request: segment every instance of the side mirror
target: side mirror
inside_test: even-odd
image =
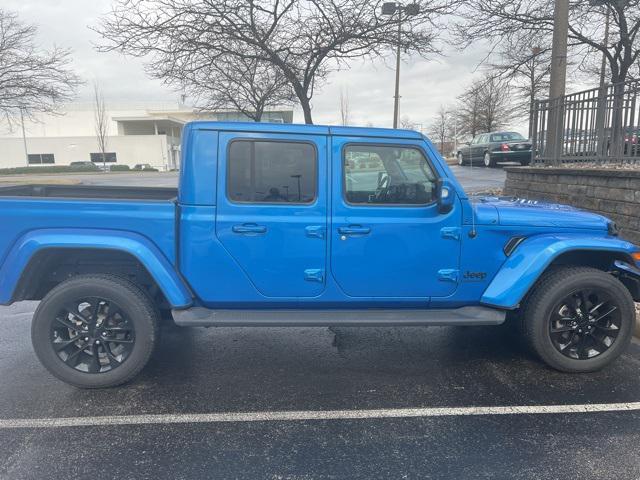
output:
[[[439,179],[437,184],[437,188],[438,208],[439,212],[443,214],[448,213],[453,209],[455,198],[455,190],[452,183],[447,179]]]

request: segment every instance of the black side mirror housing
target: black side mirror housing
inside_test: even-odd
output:
[[[452,183],[449,179],[438,179],[437,186],[437,193],[438,209],[441,214],[445,214],[450,212],[453,208],[455,200],[455,190]]]

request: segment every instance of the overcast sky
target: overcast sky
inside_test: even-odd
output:
[[[95,24],[99,16],[110,10],[111,0],[2,0],[2,8],[18,12],[22,20],[35,23],[39,29],[39,42],[44,48],[54,44],[73,49],[74,67],[88,83],[79,93],[79,101],[89,101],[91,96],[91,84],[95,79],[100,85],[107,101],[119,102],[162,101],[177,102],[179,95],[163,86],[159,81],[149,79],[144,73],[143,60],[114,53],[99,53],[93,48],[98,36],[87,27]],[[392,122],[394,70],[388,66],[394,62],[375,61],[352,63],[350,69],[334,73],[313,99],[313,113],[315,123],[339,124],[339,99],[341,89],[349,94],[352,124],[390,127]],[[462,52],[453,50],[446,52],[446,56],[428,61],[420,59],[406,59],[402,66],[401,91],[401,116],[406,116],[426,129],[441,104],[452,105],[468,83],[473,79],[477,60],[482,57],[482,48],[471,49]],[[293,117],[296,122],[304,121],[298,109]]]

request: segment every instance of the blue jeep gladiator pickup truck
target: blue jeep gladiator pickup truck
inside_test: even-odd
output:
[[[38,358],[53,375],[73,385],[91,388],[113,386],[131,379],[145,366],[157,342],[160,319],[171,317],[180,326],[493,325],[516,321],[535,352],[550,366],[566,372],[589,372],[606,366],[627,348],[634,325],[634,300],[640,300],[640,248],[619,238],[614,224],[602,216],[563,206],[494,198],[469,199],[429,140],[417,132],[385,129],[236,123],[195,122],[184,127],[180,189],[32,185],[0,188],[0,212],[3,227],[0,236],[0,305],[23,300],[41,300],[32,322],[32,342]]]

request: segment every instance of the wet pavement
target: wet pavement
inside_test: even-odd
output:
[[[37,361],[29,342],[30,320],[35,304],[31,302],[0,309],[4,332],[0,339],[0,420],[159,414],[163,418],[181,414],[312,411],[444,407],[582,405],[640,401],[640,346],[635,344],[617,363],[599,373],[572,376],[550,370],[525,350],[508,327],[356,328],[242,328],[182,329],[168,324],[163,328],[160,346],[147,368],[130,384],[110,390],[84,391],[66,385],[51,377]],[[525,478],[530,479],[595,478],[640,479],[640,411],[600,413],[525,414],[427,417],[189,423],[11,429],[0,427],[0,478],[257,478],[280,479],[351,478]]]

